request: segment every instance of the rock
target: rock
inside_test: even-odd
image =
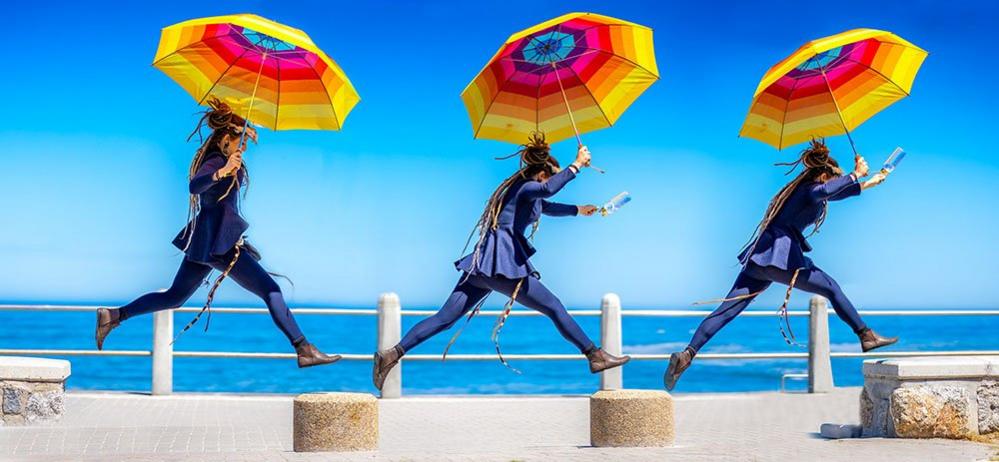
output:
[[[874,417],[874,403],[870,396],[866,387],[864,387],[860,395],[860,411],[861,425],[866,428],[870,428],[873,427]]]
[[[939,437],[960,439],[969,437],[972,432],[968,394],[964,388],[945,386],[926,385],[894,389],[891,398],[891,417],[895,435],[904,438],[926,438]]]
[[[22,391],[16,388],[4,388],[3,391],[2,402],[3,400],[2,413],[5,414],[21,414],[21,397]]]
[[[862,427],[858,425],[838,424],[826,423],[821,425],[820,430],[820,435],[825,438],[832,439],[860,438],[862,433]]]
[[[675,436],[674,429],[674,410],[671,396],[664,391],[652,390],[602,390],[590,396],[590,413],[591,445],[597,447],[660,447],[672,445]]]
[[[978,428],[979,434],[984,435],[999,431],[999,382],[995,381],[984,381],[979,387],[977,391],[978,419]]]
[[[62,395],[58,393],[49,392],[47,393],[32,393],[29,397],[24,415],[28,422],[34,422],[40,420],[53,420],[61,415],[63,410],[63,404]]]
[[[378,445],[378,402],[374,396],[364,393],[311,393],[300,395],[295,398],[293,408],[293,447],[296,452],[376,450]]]

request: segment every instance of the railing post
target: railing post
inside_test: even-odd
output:
[[[622,354],[621,302],[619,296],[613,293],[608,293],[603,296],[601,303],[601,340],[602,348],[610,354],[618,356]],[[617,367],[601,372],[601,390],[623,389],[623,367]]]
[[[809,350],[808,361],[809,393],[821,393],[832,392],[834,385],[831,365],[828,317],[828,302],[824,297],[814,296],[810,298],[809,309]]]
[[[153,314],[152,365],[152,384],[151,391],[152,395],[168,395],[172,393],[173,351],[172,341],[173,337],[173,310],[162,310]]]
[[[388,349],[396,345],[401,339],[401,307],[398,295],[393,292],[380,295],[377,306],[378,318],[378,350]],[[385,380],[381,393],[381,398],[400,398],[402,389],[402,374],[403,360],[389,373]]]

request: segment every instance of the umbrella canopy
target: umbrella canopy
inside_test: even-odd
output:
[[[652,29],[619,19],[590,13],[570,13],[516,33],[509,38],[461,94],[472,123],[474,137],[521,143],[534,131],[544,132],[549,143],[613,125],[635,99],[659,77],[653,49]]]
[[[764,76],[756,91],[740,135],[758,140],[780,149],[818,137],[847,134],[878,112],[910,94],[915,76],[928,52],[889,32],[871,29],[857,29],[809,42],[787,58],[773,66]]]
[[[311,41],[304,32],[255,15],[240,14],[189,20],[163,29],[153,65],[173,79],[202,105],[211,95],[225,102],[249,121],[275,130],[296,129],[339,130],[350,111],[359,102],[359,97],[342,69]]]

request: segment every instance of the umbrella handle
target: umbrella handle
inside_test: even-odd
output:
[[[579,131],[576,125],[563,85],[559,76],[556,62],[553,60],[551,64],[564,102],[577,143],[578,148],[582,148],[583,146]],[[586,166],[604,175],[605,170],[589,165]]]

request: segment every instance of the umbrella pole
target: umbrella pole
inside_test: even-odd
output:
[[[259,84],[267,53],[261,53],[261,62],[251,95],[246,115],[244,118],[244,126],[240,141],[240,147],[245,140],[245,138],[255,97]]]
[[[833,100],[837,113],[849,142],[854,153],[855,157],[859,157],[859,153],[858,153],[849,130],[842,115],[841,111],[823,67],[819,65],[819,69],[821,73],[829,91],[831,99]]]
[[[558,74],[557,66],[555,61],[552,61],[551,64],[553,68],[557,82],[559,86],[561,95],[567,110],[567,113],[570,119],[571,125],[579,148],[583,147],[583,144],[571,110],[567,96],[560,78]],[[591,165],[586,166],[591,168],[602,174],[606,171]]]

